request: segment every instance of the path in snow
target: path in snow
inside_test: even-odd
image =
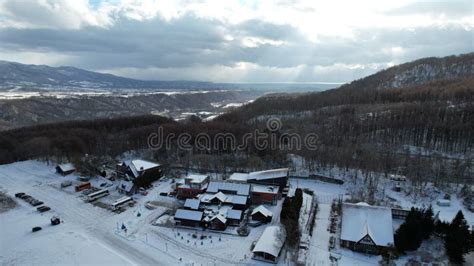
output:
[[[328,250],[330,234],[327,230],[329,224],[329,220],[331,205],[326,203],[323,203],[318,205],[318,212],[316,216],[316,222],[312,237],[310,243],[310,247],[308,253],[309,255],[307,260],[309,265],[331,265],[329,258],[329,252]]]

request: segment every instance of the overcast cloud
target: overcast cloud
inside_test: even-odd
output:
[[[428,56],[442,56],[472,52],[474,48],[473,30],[474,26],[473,1],[248,1],[244,0],[162,1],[147,0],[143,1],[125,0],[96,1],[76,0],[2,0],[0,4],[0,59],[35,64],[68,65],[135,78],[166,80],[184,79],[223,82],[344,82],[370,74],[392,65]]]

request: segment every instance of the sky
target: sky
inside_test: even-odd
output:
[[[443,56],[466,53],[474,51],[474,0],[432,1],[398,0],[394,1],[282,0],[184,0],[180,1],[160,0],[0,0],[0,59],[30,64],[65,65],[134,78],[156,80],[195,80],[221,82],[316,82],[343,83],[371,74],[393,65],[424,57]]]

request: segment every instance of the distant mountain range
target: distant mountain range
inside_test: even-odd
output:
[[[147,81],[121,77],[110,74],[99,73],[68,66],[52,67],[45,65],[32,65],[6,61],[0,61],[0,88],[4,89],[24,88],[28,88],[32,89],[39,88],[45,89],[50,88],[76,88],[99,89],[172,89],[193,89],[214,88],[220,85],[210,82],[188,81]]]
[[[70,91],[87,90],[104,90],[111,89],[118,90],[122,89],[127,90],[133,90],[137,89],[144,90],[161,90],[212,89],[245,89],[279,91],[286,91],[290,90],[295,91],[322,90],[337,87],[338,84],[316,83],[302,83],[294,82],[286,83],[282,82],[260,83],[219,83],[199,81],[194,81],[178,80],[174,81],[142,80],[132,79],[114,75],[95,72],[69,66],[53,67],[45,65],[38,65],[24,64],[0,60],[0,92],[13,90],[18,91],[41,91],[64,90]]]

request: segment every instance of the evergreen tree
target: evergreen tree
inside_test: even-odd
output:
[[[471,248],[471,242],[469,238],[469,228],[462,212],[463,211],[459,211],[449,226],[447,232],[445,236],[445,244],[446,252],[451,262],[457,264],[462,264],[464,261],[464,254],[468,252]]]
[[[395,234],[395,245],[399,253],[403,253],[405,251],[412,251],[418,249],[424,239],[428,239],[434,231],[433,216],[433,212],[431,206],[427,209],[420,209],[412,208],[407,216],[406,220],[398,229]]]
[[[434,221],[433,217],[434,213],[433,212],[431,204],[426,210],[423,210],[423,219],[421,225],[421,229],[423,233],[423,237],[424,239],[428,239],[433,232],[434,230]]]

